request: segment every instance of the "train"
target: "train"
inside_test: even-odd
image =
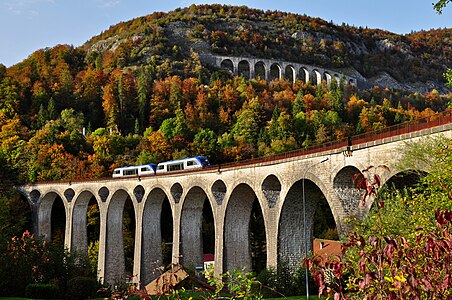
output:
[[[167,161],[156,164],[146,164],[134,166],[130,166],[115,168],[112,175],[113,178],[122,177],[147,176],[157,174],[180,171],[203,168],[211,165],[207,157],[203,156],[194,156],[181,159]]]

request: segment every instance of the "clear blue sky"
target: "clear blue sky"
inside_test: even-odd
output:
[[[176,8],[189,6],[193,3],[197,4],[206,3],[217,3],[233,5],[244,5],[254,8],[285,11],[317,17],[339,24],[346,23],[350,25],[384,29],[393,32],[402,34],[425,29],[452,27],[452,3],[445,9],[442,15],[436,14],[432,7],[433,0],[349,0],[342,1],[334,0],[304,0],[218,1],[133,0],[0,0],[0,63],[10,66],[23,60],[36,50],[61,44],[81,45],[93,36],[98,34],[121,21],[125,21],[159,11],[167,12]]]

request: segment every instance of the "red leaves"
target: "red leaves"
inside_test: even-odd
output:
[[[445,295],[452,289],[452,211],[447,210],[441,211],[436,209],[435,214],[439,229],[429,232],[419,233],[414,243],[410,244],[405,237],[370,236],[367,242],[364,238],[355,231],[350,234],[348,242],[342,244],[342,256],[332,258],[321,265],[319,259],[306,259],[310,270],[314,275],[314,279],[319,288],[319,295],[332,296],[336,299],[347,299],[346,295],[352,295],[358,299],[376,299],[382,297],[388,299],[445,299]],[[354,250],[356,255],[348,255]],[[331,274],[335,276],[331,281]]]
[[[365,191],[362,196],[361,199],[361,205],[364,206],[368,197],[376,195],[377,191],[381,184],[381,179],[379,175],[375,173],[372,177],[372,181],[364,176],[363,173],[367,172],[372,168],[374,167],[372,166],[371,166],[366,169],[362,171],[362,173],[356,173],[353,177],[353,181],[358,189],[359,190],[363,190]]]

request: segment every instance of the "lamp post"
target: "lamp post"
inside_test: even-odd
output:
[[[309,168],[314,166],[325,162],[328,161],[328,158],[324,158],[324,159],[317,163],[315,163],[311,165],[306,168],[303,174],[302,181],[302,191],[303,211],[303,221],[304,239],[305,257],[307,257],[308,251],[307,232],[306,211],[305,190],[305,179],[307,172]],[[306,290],[306,294],[308,300],[309,298],[309,289],[308,274],[308,270],[307,265],[305,270]]]

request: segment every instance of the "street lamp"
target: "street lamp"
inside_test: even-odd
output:
[[[306,215],[306,211],[305,190],[305,179],[307,172],[309,168],[314,166],[325,162],[328,161],[328,158],[325,158],[319,162],[315,163],[311,165],[306,168],[303,174],[302,181],[302,190],[303,210],[303,218],[304,226],[303,224],[304,234],[304,239],[305,257],[307,257],[308,251],[307,232]],[[309,291],[308,272],[308,268],[306,265],[305,273],[306,279],[305,277],[306,283],[306,294],[308,300],[309,298]]]

